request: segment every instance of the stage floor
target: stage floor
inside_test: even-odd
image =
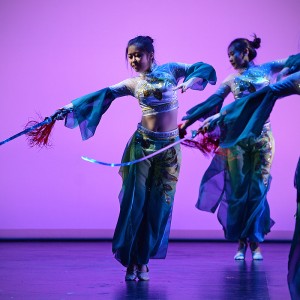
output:
[[[275,300],[290,299],[287,283],[287,266],[290,243],[263,243],[262,248],[264,261],[252,261],[249,251],[245,261],[234,261],[233,257],[236,249],[236,243],[214,242],[170,242],[167,258],[163,260],[151,260],[149,265],[151,278],[149,282],[124,282],[125,268],[113,258],[110,242],[92,241],[2,241],[0,245],[0,300],[10,299],[19,300],[35,299],[39,300],[74,299],[109,299],[117,300],[126,299],[181,299],[185,300],[196,299],[212,300],[219,299],[260,299],[264,300],[269,299]]]

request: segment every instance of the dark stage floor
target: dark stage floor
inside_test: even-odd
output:
[[[125,270],[111,255],[111,242],[81,241],[77,242],[63,241],[7,242],[2,241],[0,245],[0,300],[10,299],[19,300],[35,299],[39,300],[66,299],[111,299],[115,300],[126,299],[182,299],[186,300],[195,299],[232,299],[276,299],[281,300],[290,299],[286,280],[288,255],[290,244],[286,243],[266,243],[262,246],[264,261],[252,261],[249,252],[245,262],[233,261],[236,245],[232,243],[214,242],[170,242],[168,255],[165,260],[151,260],[149,265],[151,278],[149,282],[124,282]]]

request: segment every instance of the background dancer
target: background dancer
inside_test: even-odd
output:
[[[274,222],[270,218],[269,206],[266,197],[271,181],[270,170],[274,154],[274,141],[269,120],[266,120],[260,135],[256,138],[248,137],[231,147],[226,149],[221,149],[221,155],[216,155],[204,176],[201,184],[199,197],[196,207],[202,210],[214,212],[219,205],[218,218],[223,227],[226,240],[238,240],[238,250],[233,259],[243,260],[249,243],[254,261],[263,259],[259,245],[269,231]],[[242,38],[235,39],[228,45],[228,53],[229,61],[237,72],[227,77],[216,92],[204,102],[194,107],[187,112],[187,116],[183,118],[186,122],[181,126],[183,130],[200,118],[204,119],[213,114],[217,113],[220,109],[226,96],[231,92],[236,100],[261,89],[269,85],[276,74],[283,70],[286,59],[271,62],[256,66],[253,61],[257,54],[256,50],[260,47],[261,39],[255,36],[253,41]]]
[[[300,95],[300,54],[290,56],[286,62],[285,67],[280,73],[278,77],[279,81],[257,92],[251,94],[245,97],[239,102],[235,102],[222,108],[221,112],[205,120],[200,128],[204,131],[211,130],[217,125],[223,128],[221,131],[220,142],[221,147],[230,147],[242,140],[246,136],[258,137],[263,127],[264,122],[268,119],[274,105],[278,99],[295,94]],[[290,294],[292,299],[300,299],[300,205],[300,158],[296,170],[294,184],[297,190],[297,196],[296,221],[293,238],[290,250],[288,264],[288,274],[287,278]],[[234,132],[235,128],[239,128],[238,132]]]

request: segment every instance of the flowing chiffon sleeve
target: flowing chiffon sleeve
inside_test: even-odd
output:
[[[79,126],[82,138],[82,140],[86,140],[93,136],[100,121],[102,116],[107,110],[115,98],[114,98],[113,94],[109,88],[105,88],[96,92],[83,96],[72,101],[73,106],[73,110],[68,114],[65,120],[65,126],[72,129]]]
[[[297,54],[289,56],[285,64],[285,67],[287,67],[291,69],[291,72],[295,72],[300,71],[300,53]]]
[[[248,95],[222,108],[221,113],[221,118],[216,121],[221,130],[220,141],[220,147],[227,148],[233,146],[244,138],[253,136],[255,137],[259,136],[265,123],[268,119],[277,100],[281,98],[296,94],[300,94],[300,70],[290,75],[274,84],[272,84],[254,93]],[[212,123],[210,127],[214,128],[216,126]]]
[[[260,135],[263,127],[266,121],[269,117],[275,103],[278,97],[269,86],[267,86],[260,90],[236,101],[222,108],[221,113],[221,117],[218,121],[218,125],[220,128],[220,146],[224,148],[231,147],[243,139],[252,136],[256,137]],[[216,127],[212,123],[211,128]]]
[[[194,64],[193,64],[187,69],[183,82],[185,82],[192,78],[202,78],[203,80],[202,82],[194,84],[191,88],[191,89],[202,90],[206,87],[207,83],[214,85],[216,84],[217,78],[215,69],[210,65],[202,62],[198,62]]]
[[[133,79],[127,79],[119,83],[105,88],[78,98],[72,101],[73,109],[67,116],[65,120],[65,126],[72,129],[79,126],[82,138],[82,140],[86,140],[93,136],[100,121],[104,113],[107,111],[114,99],[121,97],[126,96],[132,95],[132,89]]]
[[[192,124],[197,120],[202,121],[211,116],[215,114],[219,113],[225,99],[231,91],[230,82],[230,80],[232,76],[230,75],[221,84],[216,92],[204,101],[198,104],[190,109],[186,112],[186,116],[183,117],[182,120],[188,120],[190,126]]]
[[[185,82],[192,78],[200,78],[203,80],[193,84],[190,88],[194,90],[202,90],[206,87],[207,83],[214,85],[217,80],[216,72],[214,68],[210,65],[202,62],[198,62],[194,64],[179,63],[178,62],[174,63],[168,63],[167,65],[171,73],[174,77],[178,85],[178,83],[181,78]]]
[[[184,120],[188,120],[190,124],[191,124],[198,120],[203,120],[219,112],[222,106],[224,101],[223,97],[217,94],[213,94],[207,99],[203,102],[193,107],[185,113],[188,114],[181,119]]]

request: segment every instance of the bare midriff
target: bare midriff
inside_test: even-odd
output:
[[[156,132],[165,132],[173,130],[177,128],[177,121],[178,109],[175,109],[170,111],[161,113],[154,115],[143,116],[142,119],[142,126],[148,129],[149,130]]]

